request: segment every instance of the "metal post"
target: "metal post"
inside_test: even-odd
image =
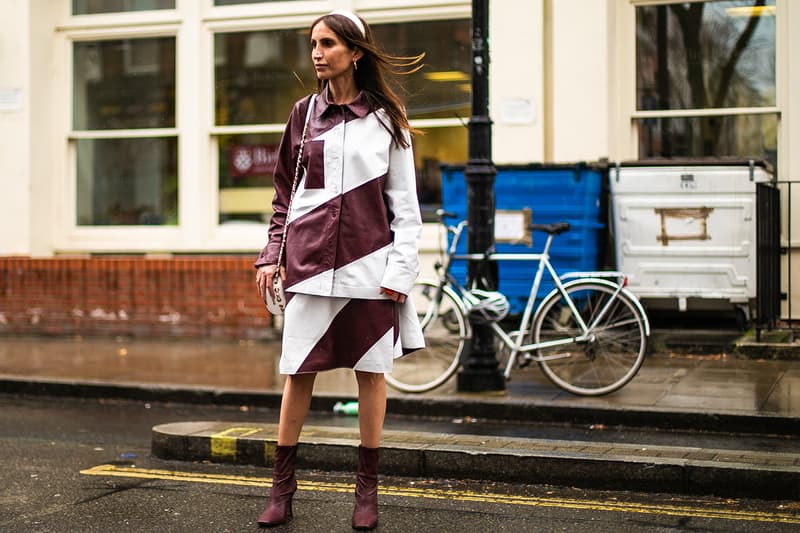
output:
[[[491,158],[491,123],[488,110],[488,73],[489,61],[488,38],[488,0],[472,0],[472,114],[469,124],[469,157],[465,171],[465,178],[467,187],[468,223],[468,252],[473,253],[482,253],[494,246],[494,181],[496,170]],[[457,380],[458,391],[469,392],[502,391],[505,387],[505,380],[496,357],[493,335],[489,326],[471,322],[472,336],[470,345]],[[497,290],[497,264],[490,261],[470,261],[467,285],[489,290]]]

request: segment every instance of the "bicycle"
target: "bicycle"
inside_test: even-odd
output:
[[[478,253],[456,254],[456,247],[468,222],[462,221],[455,226],[447,225],[446,219],[457,216],[440,210],[436,213],[452,238],[444,258],[435,264],[439,279],[417,281],[411,293],[425,336],[426,348],[395,360],[393,372],[385,376],[389,385],[400,392],[420,393],[432,390],[447,382],[456,372],[471,334],[470,317],[478,321],[475,302],[481,300],[474,289],[463,288],[450,271],[454,260],[516,260],[537,261],[538,265],[528,298],[517,329],[508,333],[501,326],[502,308],[493,316],[481,321],[490,327],[503,350],[508,352],[503,375],[508,380],[514,367],[522,368],[536,362],[549,380],[560,388],[576,395],[599,396],[618,390],[634,378],[644,360],[650,328],[646,313],[639,301],[626,287],[627,279],[621,272],[573,272],[559,276],[550,262],[549,251],[554,238],[570,229],[569,223],[531,224],[529,230],[547,233],[547,239],[540,253]],[[556,286],[533,311],[545,270]],[[494,292],[497,301],[507,300],[504,295]]]

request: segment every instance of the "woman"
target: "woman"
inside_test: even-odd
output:
[[[275,194],[268,243],[256,261],[258,289],[263,299],[276,268],[283,231],[286,225],[285,262],[279,269],[287,292],[280,370],[287,376],[282,399],[272,487],[267,507],[258,520],[260,526],[274,526],[292,519],[291,501],[296,488],[294,469],[299,435],[309,408],[316,372],[341,367],[354,368],[358,385],[360,444],[352,528],[373,529],[377,524],[377,475],[378,453],[386,406],[385,373],[391,371],[393,358],[423,347],[422,334],[410,301],[405,301],[418,273],[418,239],[421,228],[409,124],[398,98],[386,83],[386,75],[401,73],[400,68],[416,67],[422,57],[398,58],[387,55],[375,45],[370,27],[353,12],[337,10],[314,21],[311,27],[311,54],[318,80],[318,96],[303,98],[294,105],[281,142],[275,173]],[[292,198],[292,186],[300,141],[307,119],[307,129],[301,160],[300,180]]]

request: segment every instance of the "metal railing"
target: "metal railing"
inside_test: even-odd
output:
[[[761,341],[762,330],[785,330],[788,335],[787,342],[794,342],[796,337],[796,320],[792,303],[793,291],[793,277],[792,208],[793,186],[800,185],[800,180],[776,180],[770,183],[759,184],[756,192],[757,214],[757,295],[755,325],[757,341]],[[786,301],[785,315],[781,304]],[[784,290],[782,280],[786,280]],[[781,201],[782,196],[786,201]]]

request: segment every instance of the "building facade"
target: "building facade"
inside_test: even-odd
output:
[[[430,214],[440,202],[440,165],[466,163],[471,71],[471,2],[449,0],[5,0],[0,34],[0,256],[6,292],[0,294],[0,331],[82,332],[197,334],[213,330],[224,336],[252,336],[268,322],[254,292],[250,260],[264,243],[270,213],[272,160],[292,102],[315,88],[308,47],[308,26],[316,17],[338,8],[355,10],[372,25],[380,42],[396,55],[426,54],[424,70],[405,79],[411,124],[425,133],[414,140],[420,198],[426,221],[422,247],[427,258],[438,250],[440,233]],[[800,42],[800,6],[789,0],[730,0],[682,2],[667,0],[490,0],[490,109],[493,122],[493,159],[499,165],[682,157],[751,157],[770,160],[781,179],[800,178],[800,105],[791,106],[790,95],[800,92],[800,62],[790,56]],[[783,227],[800,228],[800,215],[788,212],[788,194],[783,194]],[[230,269],[233,289],[203,296],[225,280],[224,269]],[[794,257],[799,245],[782,240]],[[53,282],[73,289],[52,288]]]

